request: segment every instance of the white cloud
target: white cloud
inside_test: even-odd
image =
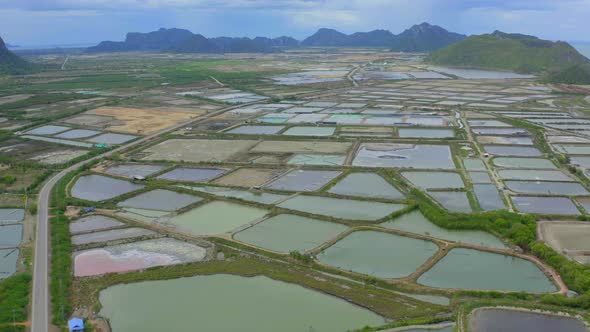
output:
[[[346,28],[359,25],[361,18],[356,15],[353,11],[339,10],[308,10],[292,11],[285,14],[290,20],[292,24],[301,28],[316,28],[323,27]]]
[[[306,8],[311,6],[318,2],[323,2],[323,0],[4,0],[0,2],[0,8],[17,8],[31,10],[48,10],[71,9],[101,9],[105,10],[124,9],[185,9],[189,8],[193,9],[230,8]]]

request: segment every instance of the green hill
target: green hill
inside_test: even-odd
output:
[[[548,83],[554,83],[577,84],[584,84],[582,85],[590,84],[590,70],[579,65],[575,65],[565,69],[548,75],[545,80]]]
[[[519,34],[510,34],[496,31],[492,34],[476,35],[437,51],[431,54],[425,61],[433,64],[451,66],[509,70],[524,73],[533,73],[545,75],[558,79],[563,76],[572,77],[572,67],[577,68],[583,72],[590,72],[590,60],[579,53],[576,49],[566,42],[554,42],[537,38],[537,37]],[[579,79],[583,79],[584,75],[575,75]],[[559,75],[563,71],[565,75]],[[569,70],[569,75],[565,70]]]
[[[2,38],[0,38],[0,74],[22,74],[31,71],[33,67],[30,63],[21,58],[12,52],[8,50]]]

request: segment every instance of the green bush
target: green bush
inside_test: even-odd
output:
[[[309,255],[307,254],[303,254],[298,251],[292,251],[288,254],[290,254],[290,257],[299,261],[306,264],[309,264],[313,262],[313,258]]]
[[[4,280],[0,284],[0,323],[10,323],[14,321],[19,322],[25,321],[27,318],[27,307],[29,303],[29,293],[31,286],[32,276],[28,273],[17,274]]]

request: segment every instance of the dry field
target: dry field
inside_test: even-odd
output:
[[[352,146],[352,143],[329,142],[305,141],[263,141],[251,150],[252,153],[316,153],[339,154],[346,154]]]
[[[110,131],[124,133],[149,135],[174,125],[197,117],[205,113],[204,111],[199,112],[195,111],[162,110],[130,108],[123,107],[100,107],[65,121],[69,123],[92,125],[98,126],[105,130]],[[107,116],[109,121],[104,121]]]
[[[254,140],[218,140],[196,139],[170,139],[148,148],[140,153],[147,155],[142,159],[147,160],[168,160],[177,161],[181,160],[189,162],[219,162],[227,160],[234,155],[246,151],[258,142]]]
[[[235,171],[218,179],[213,183],[220,185],[232,186],[247,187],[260,186],[276,178],[285,172],[285,170],[279,169],[263,169],[243,168]]]
[[[584,264],[590,263],[590,241],[587,240],[590,235],[590,224],[585,222],[569,221],[556,221],[554,222],[544,221],[539,223],[538,228],[539,237],[556,251],[564,254],[570,258]]]

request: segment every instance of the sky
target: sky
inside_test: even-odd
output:
[[[45,45],[91,44],[106,40],[123,41],[127,32],[148,32],[162,28],[184,28],[208,37],[227,36],[251,37],[260,36],[275,37],[287,34],[301,40],[312,34],[320,27],[334,28],[346,33],[384,29],[399,33],[410,26],[424,22],[440,25],[448,30],[468,34],[487,33],[497,29],[507,32],[515,32],[535,35],[545,39],[573,41],[590,41],[590,0],[342,0],[106,0],[0,0],[0,35],[6,42],[23,46]]]

